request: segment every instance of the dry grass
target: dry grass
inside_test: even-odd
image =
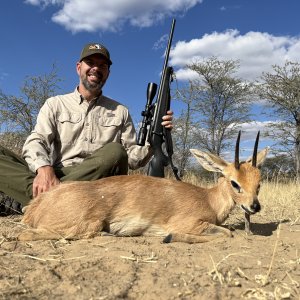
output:
[[[284,220],[288,221],[295,222],[299,221],[300,211],[300,207],[299,203],[300,197],[300,184],[293,180],[286,183],[281,183],[275,180],[268,182],[263,182],[262,187],[260,194],[261,201],[264,206],[264,210],[262,212],[268,212],[268,218],[274,220]]]

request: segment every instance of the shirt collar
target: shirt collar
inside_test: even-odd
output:
[[[79,87],[78,85],[75,89],[74,93],[76,100],[78,104],[82,104],[85,99],[84,98],[80,93],[79,90],[78,92]],[[102,90],[100,94],[100,95],[91,100],[90,103],[97,102],[97,100],[101,99],[102,95]]]

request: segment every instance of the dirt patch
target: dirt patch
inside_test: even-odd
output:
[[[0,299],[198,299],[300,299],[300,225],[297,218],[295,221],[287,220],[281,223],[262,220],[258,215],[253,218],[254,235],[246,235],[241,221],[233,221],[234,237],[201,244],[189,244],[179,243],[163,244],[160,238],[149,238],[141,237],[123,238],[100,236],[93,239],[72,241],[39,241],[27,243],[15,241],[15,237],[22,229],[19,217],[0,217]]]

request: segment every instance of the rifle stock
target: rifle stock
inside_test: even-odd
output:
[[[164,171],[165,167],[169,164],[169,159],[163,151],[162,147],[165,142],[165,134],[167,131],[170,133],[169,129],[164,130],[164,128],[161,124],[162,118],[167,112],[170,108],[170,83],[172,79],[172,73],[173,71],[171,67],[167,67],[164,78],[160,84],[161,90],[161,98],[158,93],[157,101],[153,118],[153,122],[150,128],[149,142],[152,147],[153,151],[153,157],[149,164],[148,172],[147,174],[151,176],[161,177],[165,177]]]

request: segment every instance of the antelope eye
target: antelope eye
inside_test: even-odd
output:
[[[239,186],[240,185],[235,182],[235,181],[231,180],[231,184],[233,188],[237,190],[239,193],[241,189],[241,187]]]

